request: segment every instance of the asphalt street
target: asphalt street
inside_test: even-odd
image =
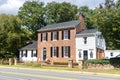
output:
[[[47,70],[31,69],[14,68],[10,68],[0,67],[0,80],[120,80],[120,76],[116,76],[104,75],[88,74],[82,73],[78,73],[74,72],[70,71],[72,72],[62,71],[57,71]]]

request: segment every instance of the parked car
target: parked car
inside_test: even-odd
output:
[[[120,54],[116,56],[116,58],[120,58]]]

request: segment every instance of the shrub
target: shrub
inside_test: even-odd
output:
[[[116,58],[110,58],[110,64],[113,65],[113,66],[118,68],[119,66],[120,68],[120,58],[114,57]]]
[[[54,65],[68,65],[68,62],[54,62]],[[73,65],[78,65],[78,63],[73,63]]]
[[[93,60],[88,60],[84,63],[88,63],[97,64],[110,64],[110,61],[107,59],[91,59]]]

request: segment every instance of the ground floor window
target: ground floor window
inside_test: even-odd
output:
[[[90,58],[93,58],[93,52],[91,50],[90,54]]]
[[[79,55],[78,53],[79,58],[81,58],[81,54],[82,55],[80,51],[79,50]]]
[[[66,58],[70,57],[70,46],[63,46],[62,49],[62,57]]]
[[[37,50],[31,50],[31,57],[37,57]]]
[[[51,57],[58,57],[59,48],[57,47],[51,47]]]
[[[27,50],[22,50],[21,53],[21,57],[27,57]]]

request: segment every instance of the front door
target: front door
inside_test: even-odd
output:
[[[85,50],[83,52],[83,60],[87,60],[88,58],[88,52],[89,51]]]
[[[43,60],[46,60],[46,48],[43,48],[43,56],[42,54]]]

